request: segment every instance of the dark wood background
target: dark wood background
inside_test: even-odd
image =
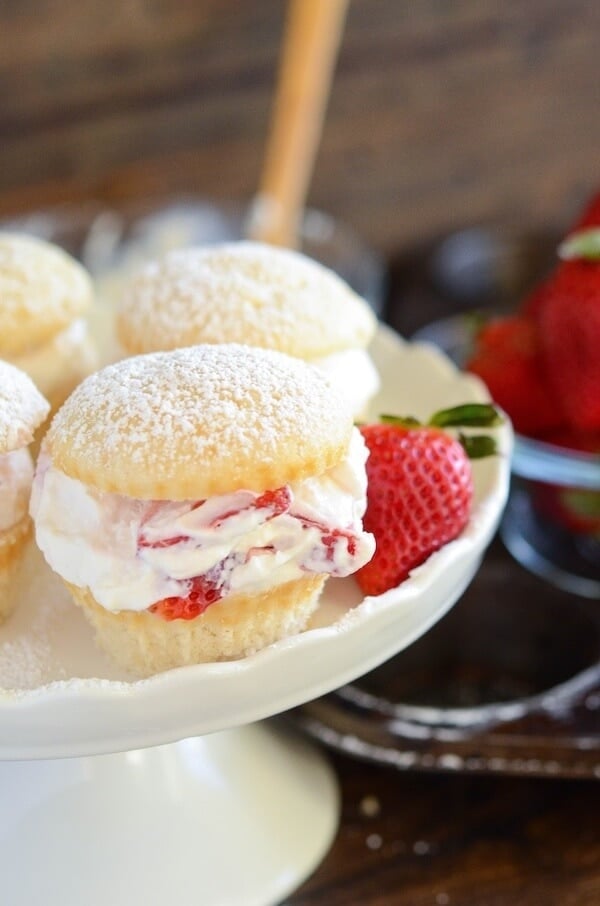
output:
[[[310,199],[311,203],[354,225],[377,248],[387,253],[467,222],[494,220],[511,225],[562,225],[600,177],[599,55],[600,5],[593,0],[529,0],[503,4],[492,0],[352,0]],[[285,8],[283,0],[118,0],[2,0],[0,10],[0,215],[44,202],[92,196],[113,201],[174,190],[226,198],[250,198],[258,181]]]

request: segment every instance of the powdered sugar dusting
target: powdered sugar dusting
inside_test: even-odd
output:
[[[31,442],[34,430],[40,425],[49,412],[49,405],[28,376],[11,364],[0,361],[0,454],[6,453],[26,445]]]
[[[6,641],[0,644],[0,686],[9,689],[32,689],[46,682],[46,665],[50,657],[51,649],[48,634],[48,623],[58,616],[45,601],[38,611],[36,623],[31,626],[28,634],[11,641]],[[68,678],[64,666],[58,666],[54,678],[58,680]]]
[[[136,497],[166,496],[175,499],[182,496],[172,492],[190,480],[196,494],[216,494],[215,486],[225,483],[224,492],[244,487],[257,490],[274,486],[272,479],[294,480],[296,470],[323,471],[333,465],[347,449],[353,421],[347,403],[340,398],[322,375],[300,361],[272,351],[231,344],[200,346],[132,358],[116,363],[84,380],[56,416],[46,438],[46,446],[56,466],[67,474],[105,490],[114,490]],[[270,483],[262,484],[268,474]]]
[[[36,608],[28,616],[27,631],[19,631],[17,621],[24,616],[18,609],[8,625],[9,633],[4,628],[0,640],[0,688],[11,689],[31,689],[48,681],[48,666],[52,659],[52,638],[53,630],[65,615],[72,608],[59,586],[57,594],[52,583],[48,583],[48,575],[44,569],[31,574],[29,593],[38,603]],[[53,680],[67,678],[67,672],[63,664],[57,663],[52,673]],[[22,597],[22,582],[15,585],[14,594]]]
[[[35,545],[31,543],[14,584],[14,594],[17,600],[16,610],[0,628],[0,691],[15,693],[45,686],[49,683],[76,682],[82,678],[128,679],[127,674],[115,667],[95,644],[92,632],[80,609],[76,607],[61,580],[51,572]]]
[[[174,348],[200,343],[236,342],[276,349],[306,359],[318,358],[342,349],[366,347],[375,332],[376,320],[367,303],[360,299],[340,277],[322,265],[299,253],[252,242],[239,242],[172,251],[157,262],[149,263],[132,282],[121,301],[119,318],[120,332],[127,348],[139,352]]]
[[[92,282],[82,265],[57,246],[29,235],[5,232],[0,232],[0,308],[3,329],[0,335],[0,353],[6,356],[19,355],[45,341],[86,311],[92,297]]]

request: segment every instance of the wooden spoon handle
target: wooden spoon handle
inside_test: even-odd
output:
[[[290,0],[284,38],[273,113],[259,190],[251,216],[249,233],[252,238],[278,245],[294,247],[320,137],[338,47],[341,39],[348,0]]]

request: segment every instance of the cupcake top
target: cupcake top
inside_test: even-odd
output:
[[[56,415],[43,443],[55,467],[70,477],[102,490],[144,499],[196,500],[241,489],[266,490],[322,473],[340,462],[348,451],[353,425],[349,406],[321,374],[301,361],[273,351],[233,344],[199,346],[125,359],[90,376],[77,388]]]
[[[170,349],[202,343],[240,343],[277,350],[307,360],[321,358],[346,349],[366,347],[375,332],[376,319],[370,307],[336,274],[300,253],[253,242],[243,241],[172,251],[158,261],[147,264],[126,290],[121,300],[117,323],[120,340],[128,351],[135,353]]]
[[[92,282],[85,269],[63,250],[43,240],[24,234],[0,232],[0,320],[3,328],[0,337],[0,356],[17,357],[45,343],[86,311],[92,299]]]
[[[29,444],[33,438],[34,431],[48,415],[49,405],[29,377],[13,365],[0,361],[0,456]]]

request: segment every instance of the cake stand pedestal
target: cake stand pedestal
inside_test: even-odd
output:
[[[475,494],[470,520],[460,537],[432,555],[406,582],[376,598],[363,598],[353,580],[330,579],[310,628],[239,661],[193,665],[139,680],[122,674],[95,645],[89,625],[33,546],[23,567],[16,612],[0,629],[0,903],[19,906],[275,906],[307,877],[328,849],[338,824],[338,795],[335,780],[323,757],[305,741],[281,733],[262,721],[354,681],[406,648],[444,615],[468,586],[496,529],[508,494],[511,430],[506,424],[496,430],[501,455],[473,462]],[[487,393],[477,380],[461,373],[433,347],[407,344],[387,329],[379,328],[372,352],[383,382],[375,412],[409,412],[424,419],[437,409],[471,400],[487,401]]]
[[[161,746],[117,754],[50,760],[0,763],[0,872],[3,902],[12,906],[134,906],[268,906],[279,903],[313,871],[328,850],[337,828],[339,799],[336,780],[326,760],[311,744],[263,723]]]

